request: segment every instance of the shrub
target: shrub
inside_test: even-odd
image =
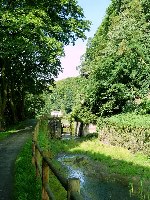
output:
[[[148,115],[137,115],[133,113],[128,113],[124,114],[121,114],[107,118],[99,118],[98,123],[99,135],[99,139],[105,143],[110,143],[108,144],[114,145],[121,146],[131,150],[133,152],[141,151],[141,152],[145,153],[150,156],[150,116]]]
[[[139,104],[139,109],[141,114],[150,114],[150,100],[146,100],[142,101],[140,105]]]

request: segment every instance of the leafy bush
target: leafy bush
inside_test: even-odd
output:
[[[99,118],[98,122],[99,134],[99,139],[103,141],[104,143],[108,143],[112,145],[116,145],[124,147],[131,150],[133,152],[141,151],[147,154],[148,155],[150,155],[150,116],[148,115],[137,115],[134,113],[125,113],[127,114],[122,114],[118,115],[108,118]]]
[[[74,108],[70,116],[71,120],[80,121],[78,122],[83,122],[85,124],[91,123],[95,123],[97,120],[97,119],[96,115],[92,114],[88,109],[87,107],[83,107],[82,105],[79,105],[75,107]]]
[[[140,105],[139,104],[139,109],[141,114],[150,114],[150,100],[146,100],[142,101]]]

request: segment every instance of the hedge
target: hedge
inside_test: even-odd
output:
[[[144,153],[150,156],[150,115],[138,115],[134,113],[127,113],[125,114],[121,114],[113,116],[109,118],[99,118],[98,121],[97,128],[98,126],[99,139],[104,143],[124,147],[130,150],[134,153],[139,151]]]

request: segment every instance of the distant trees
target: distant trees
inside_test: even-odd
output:
[[[45,94],[44,96],[45,102],[45,106],[43,112],[46,113],[50,113],[51,110],[61,110],[65,113],[67,114],[71,112],[72,112],[73,107],[81,101],[81,90],[84,89],[84,79],[80,77],[70,77],[72,78],[67,78],[63,80],[57,81],[55,86],[52,88],[51,86],[52,93],[50,94]]]
[[[79,38],[85,39],[84,31],[89,29],[89,21],[84,20],[83,10],[78,6],[75,0],[58,1],[54,0],[38,0],[34,1],[22,0],[23,1],[17,0],[13,1],[11,0],[5,1],[1,0],[0,3],[0,77],[0,129],[9,118],[13,122],[24,118],[24,106],[26,94],[39,94],[44,90],[53,82],[53,78],[57,76],[59,71],[61,71],[60,57],[64,55],[63,49],[64,45],[68,45],[70,42],[73,43]]]

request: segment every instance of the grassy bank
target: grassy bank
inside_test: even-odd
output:
[[[77,141],[73,140],[67,141],[53,140],[49,142],[49,148],[53,155],[54,156],[58,154],[63,152],[70,153],[74,154],[77,153],[88,155],[91,159],[99,161],[107,165],[110,171],[111,172],[115,172],[123,175],[134,176],[139,176],[142,178],[146,179],[150,179],[150,162],[147,156],[143,155],[139,153],[135,154],[133,154],[128,150],[120,147],[116,147],[102,144],[98,139],[92,139],[90,140],[83,140]]]
[[[54,195],[56,200],[66,200],[67,198],[67,194],[66,190],[65,190],[57,179],[51,171],[50,170],[49,180],[50,178],[49,185],[50,187],[52,192]],[[47,133],[48,129],[47,131],[47,123],[46,121],[42,121],[42,122],[39,129],[38,141],[42,149],[47,151],[48,150],[49,150],[50,141],[47,136],[48,136]],[[60,167],[59,163],[57,161],[53,160],[53,163],[58,170]],[[50,151],[50,157],[54,157],[53,151],[54,150]],[[57,147],[57,139],[56,141],[56,149]],[[64,175],[62,171],[61,171],[63,175]]]
[[[111,176],[111,174],[115,174],[120,177],[125,177],[128,181],[132,187],[132,191],[136,189],[139,194],[140,195],[142,200],[144,199],[144,195],[148,195],[150,192],[149,188],[150,174],[150,162],[147,156],[138,153],[133,155],[130,151],[120,147],[115,147],[102,144],[98,139],[93,139],[89,140],[84,140],[76,141],[72,140],[68,141],[62,141],[54,140],[50,141],[49,146],[50,151],[53,153],[53,156],[63,152],[71,154],[79,154],[88,156],[91,160],[101,162],[99,163],[107,167],[107,171]]]
[[[13,134],[16,134],[18,129],[18,125],[13,125],[15,126],[10,127],[4,131],[1,131],[0,134],[0,141],[4,139]]]
[[[48,149],[51,153],[53,158],[59,154],[60,153],[76,154],[80,154],[88,156],[91,160],[101,162],[99,163],[107,167],[107,170],[109,174],[115,174],[123,177],[127,177],[133,191],[135,188],[134,184],[137,183],[136,187],[139,194],[142,200],[147,198],[144,197],[145,193],[150,200],[150,197],[148,197],[148,193],[150,193],[149,187],[150,175],[150,161],[148,156],[138,152],[137,153],[133,153],[127,149],[120,147],[104,144],[97,138],[92,138],[90,139],[84,138],[76,140],[62,140],[48,139],[47,134],[42,134],[47,131],[46,126],[47,128],[47,126],[46,122],[42,124],[43,128],[41,128],[39,136],[40,147]],[[55,162],[57,166],[59,169],[58,163],[57,163],[54,158],[54,164]]]
[[[4,131],[0,131],[0,141],[10,136],[11,135],[19,133],[20,128],[21,129],[24,129],[30,122],[32,120],[28,119],[30,120],[26,120],[18,123],[9,127]]]
[[[15,170],[14,191],[14,195],[13,200],[32,200],[36,199],[37,200],[41,200],[41,184],[40,179],[37,179],[35,175],[35,168],[32,164],[32,147],[31,138],[26,144],[18,156],[15,165]]]

